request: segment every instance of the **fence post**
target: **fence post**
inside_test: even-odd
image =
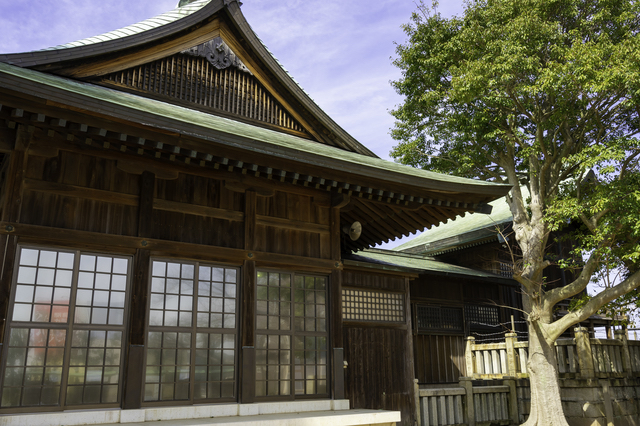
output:
[[[595,378],[595,372],[592,352],[588,330],[586,327],[576,327],[574,330],[575,336],[577,357],[580,370],[580,376],[583,378]]]
[[[466,426],[476,426],[475,406],[474,401],[473,386],[471,377],[461,377],[459,382],[461,386],[465,389],[465,395],[466,399],[465,408]]]
[[[419,382],[419,380],[418,379],[414,379],[414,399],[417,425],[420,426],[422,425],[421,418],[420,395]]]
[[[622,343],[622,358],[623,370],[626,376],[631,377],[633,374],[630,353],[628,343],[628,339],[626,330],[615,330],[614,332],[616,340],[620,340]]]
[[[509,386],[509,397],[508,401],[509,407],[509,413],[511,424],[515,425],[520,424],[519,417],[518,404],[516,384],[516,377],[505,377],[502,384]]]
[[[475,345],[475,337],[467,337],[465,354],[466,372],[466,376],[470,377],[474,377],[475,367],[473,350]]]
[[[515,343],[517,340],[517,333],[506,333],[505,336],[506,351],[507,359],[507,375],[515,378],[517,375],[516,352],[515,351]]]

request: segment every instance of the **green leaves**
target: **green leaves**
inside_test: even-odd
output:
[[[391,134],[399,143],[390,154],[399,162],[440,172],[529,186],[531,197],[528,207],[516,197],[512,206],[517,241],[522,249],[528,283],[541,277],[547,239],[551,231],[560,231],[571,237],[576,249],[576,260],[588,254],[598,256],[601,274],[616,268],[638,269],[640,255],[640,167],[640,144],[637,137],[640,129],[640,0],[470,0],[463,17],[447,19],[437,14],[414,14],[405,29],[410,41],[397,47],[398,58],[394,62],[402,71],[403,77],[392,85],[406,99],[394,112],[396,122]]]

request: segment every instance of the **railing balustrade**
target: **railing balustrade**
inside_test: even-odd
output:
[[[559,339],[555,344],[558,370],[561,377],[570,378],[570,377],[597,378],[636,376],[640,371],[640,341],[629,341],[622,330],[615,331],[615,339],[605,339],[589,338],[587,330],[579,327],[575,329],[575,338],[567,339]],[[528,348],[528,342],[518,342],[515,333],[506,333],[505,342],[484,344],[475,342],[475,337],[468,337],[465,355],[467,375],[476,379],[500,379],[504,377],[528,378],[527,370]]]
[[[415,385],[418,426],[452,426],[484,424],[499,424],[506,425],[519,423],[518,406],[516,391],[516,378],[527,378],[528,342],[518,342],[515,333],[508,333],[503,343],[477,344],[474,337],[467,338],[465,357],[467,376],[460,378],[459,387],[432,389],[420,389],[417,379]],[[629,377],[640,378],[640,341],[628,340],[626,332],[619,330],[615,332],[615,339],[603,339],[589,338],[588,329],[579,327],[574,330],[575,338],[559,339],[555,345],[559,377],[564,378],[615,379]],[[496,386],[473,386],[473,380],[496,380]]]

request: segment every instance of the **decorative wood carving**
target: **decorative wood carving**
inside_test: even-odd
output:
[[[216,38],[189,49],[183,51],[180,53],[196,56],[204,57],[216,68],[220,70],[233,66],[252,75],[251,71],[245,65],[222,39],[221,37],[216,37]]]
[[[215,58],[206,56],[208,51],[201,45],[189,50],[145,64],[109,74],[101,81],[109,85],[125,86],[133,89],[180,100],[256,120],[274,126],[304,134],[309,134],[262,84],[250,72],[243,70],[244,64],[230,51]],[[220,64],[231,64],[221,69]],[[208,49],[215,45],[210,45]]]

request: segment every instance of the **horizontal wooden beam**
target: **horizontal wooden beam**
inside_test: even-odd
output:
[[[76,186],[72,185],[49,182],[32,179],[24,179],[25,190],[45,192],[52,194],[67,196],[111,203],[133,206],[137,206],[139,197],[135,195],[121,193]]]
[[[273,227],[289,229],[298,231],[318,233],[329,233],[330,229],[329,225],[325,225],[293,220],[274,217],[258,215],[256,221],[257,225],[269,226]]]
[[[177,202],[159,199],[153,199],[153,208],[155,209],[207,217],[232,221],[244,221],[244,213],[242,212],[228,210],[204,206]]]
[[[136,249],[147,249],[155,256],[169,256],[239,264],[246,260],[254,260],[258,266],[265,267],[270,265],[275,266],[329,273],[331,270],[342,269],[343,264],[337,260],[323,259],[222,247],[172,241],[125,236],[42,226],[16,223],[1,221],[0,226],[0,235],[16,235],[22,240],[39,244],[56,244],[79,249],[86,249],[114,251],[128,253],[134,253]]]

